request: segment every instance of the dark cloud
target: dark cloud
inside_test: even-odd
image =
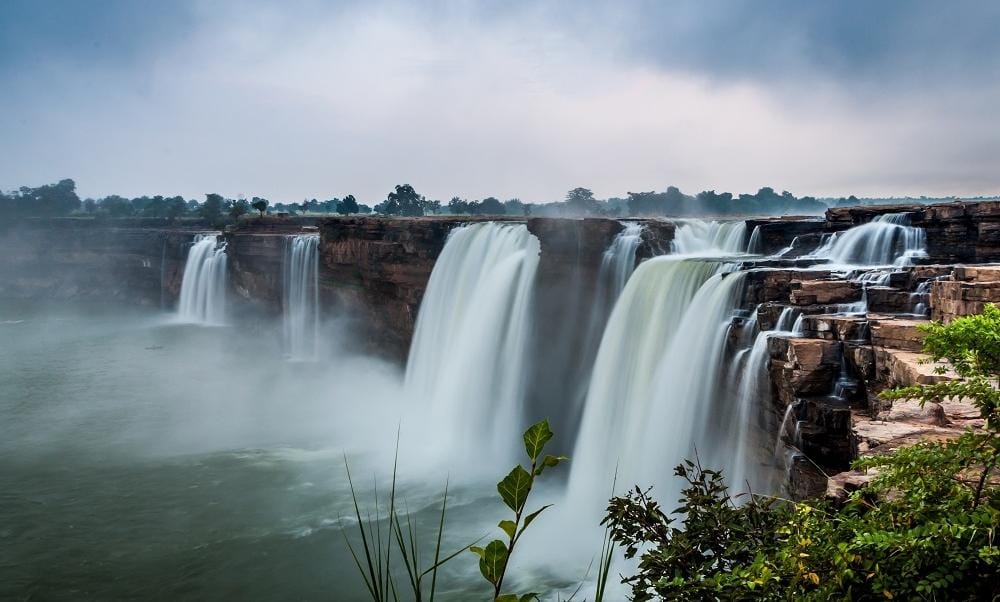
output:
[[[637,2],[363,1],[55,1],[9,0],[0,3],[0,74],[6,86],[0,102],[0,189],[74,176],[85,194],[203,193],[260,194],[284,199],[347,194],[376,200],[395,184],[407,180],[432,197],[518,196],[532,201],[559,198],[571,187],[585,185],[604,195],[676,184],[690,190],[706,188],[747,191],[766,184],[804,194],[979,194],[1000,190],[1000,163],[998,3],[706,1]]]

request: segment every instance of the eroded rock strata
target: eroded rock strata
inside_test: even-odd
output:
[[[783,218],[746,221],[764,255],[785,251],[782,257],[748,261],[738,328],[754,310],[759,329],[772,330],[786,308],[801,316],[795,333],[772,337],[767,347],[766,370],[771,396],[762,404],[772,429],[791,422],[795,427],[779,434],[787,446],[787,483],[793,495],[842,494],[858,476],[828,477],[845,470],[852,457],[885,449],[926,436],[945,436],[975,422],[967,407],[953,404],[919,411],[900,404],[890,408],[877,394],[888,387],[948,379],[922,360],[919,325],[929,318],[945,321],[981,311],[986,302],[1000,302],[1000,266],[987,264],[1000,261],[1000,202],[943,205],[834,208],[823,218]],[[319,219],[272,218],[244,220],[221,235],[227,246],[230,297],[236,319],[281,314],[284,256],[289,235],[318,233],[320,298],[323,315],[351,317],[363,342],[372,350],[404,360],[421,301],[436,260],[453,227],[490,218],[464,216],[415,218],[335,217]],[[0,299],[118,302],[172,308],[179,293],[185,259],[195,234],[213,229],[199,221],[50,219],[8,222],[0,233],[5,259],[0,265]],[[615,219],[513,218],[539,238],[540,252],[537,287],[536,339],[546,349],[556,341],[575,353],[562,353],[559,365],[543,365],[548,380],[536,378],[536,394],[540,400],[564,383],[587,365],[585,328],[604,251],[624,226]],[[904,213],[926,232],[928,257],[917,266],[894,268],[876,282],[860,282],[855,275],[837,273],[803,256],[816,249],[823,237],[888,213]],[[637,262],[669,251],[676,224],[665,220],[644,220]],[[862,302],[864,313],[845,313]]]

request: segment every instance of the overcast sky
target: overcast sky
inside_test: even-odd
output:
[[[0,190],[74,177],[82,195],[180,194],[199,198],[206,192],[296,200],[354,194],[366,202],[381,199],[397,183],[409,182],[430,198],[495,196],[535,201],[560,199],[570,187],[586,186],[602,197],[675,185],[690,193],[705,189],[747,192],[766,185],[805,196],[1000,194],[1000,1],[894,2],[648,1],[483,2],[111,1],[3,0],[0,14]]]

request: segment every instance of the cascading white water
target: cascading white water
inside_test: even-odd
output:
[[[750,254],[762,254],[761,227],[758,225],[753,228],[748,244],[746,252]]]
[[[405,385],[434,427],[436,444],[444,444],[448,450],[460,453],[474,451],[506,455],[510,449],[511,434],[522,430],[522,403],[527,376],[532,296],[540,242],[522,225],[489,222],[459,227],[451,232],[433,270],[420,309],[406,369]]]
[[[763,434],[763,418],[767,416],[765,407],[762,403],[771,397],[770,377],[767,370],[769,357],[768,352],[768,340],[776,336],[794,336],[793,330],[801,316],[796,309],[787,306],[781,312],[773,330],[762,331],[758,333],[751,347],[742,350],[734,356],[733,367],[734,379],[738,384],[736,391],[736,419],[730,428],[736,435],[733,455],[741,460],[730,464],[730,482],[736,484],[750,483],[764,486],[769,483],[768,472],[762,468],[762,463],[753,461],[757,454],[752,441],[753,434]]]
[[[219,243],[217,233],[196,234],[185,264],[178,308],[178,319],[183,322],[210,325],[221,325],[225,323],[226,287],[226,262],[225,243]]]
[[[617,467],[618,483],[626,486],[655,483],[664,499],[673,499],[677,484],[671,476],[674,464],[691,455],[696,445],[700,456],[717,466],[729,466],[733,460],[728,442],[732,435],[714,427],[720,412],[731,411],[724,396],[718,395],[726,331],[744,281],[743,274],[730,272],[734,266],[719,261],[662,256],[643,262],[630,278],[609,319],[595,363],[573,459],[568,496],[598,505],[605,497]]]
[[[624,229],[616,235],[608,249],[603,254],[601,267],[599,273],[599,286],[603,289],[597,293],[605,296],[604,302],[610,307],[624,288],[627,280],[634,270],[636,261],[636,253],[641,241],[643,226],[639,223],[626,223]]]
[[[318,256],[319,234],[306,234],[290,236],[286,240],[283,278],[284,282],[283,303],[285,347],[290,358],[296,360],[312,360],[317,357],[319,341],[318,278]]]
[[[925,231],[921,228],[910,226],[908,213],[895,213],[877,216],[872,221],[835,234],[825,239],[818,249],[805,257],[812,259],[823,259],[837,265],[892,265],[901,266],[912,265],[913,261],[927,256]]]
[[[929,279],[919,284],[914,292],[909,295],[909,300],[912,307],[913,314],[920,316],[926,316],[930,314],[929,303],[931,287],[933,279]]]
[[[693,220],[676,220],[676,228],[671,247],[673,253],[682,254],[708,255],[713,254],[733,254],[745,252],[746,246],[746,223],[742,221],[725,222]]]
[[[566,406],[567,420],[560,421],[574,430],[565,437],[570,438],[575,436],[587,391],[589,387],[590,377],[602,335],[611,311],[635,268],[636,262],[636,253],[642,240],[643,225],[639,223],[625,223],[623,229],[617,234],[603,254],[593,301],[591,305],[587,327],[578,349],[574,349],[574,358],[583,366],[574,389],[572,403]]]

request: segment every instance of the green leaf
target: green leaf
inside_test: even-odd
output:
[[[543,511],[548,508],[552,506],[552,504],[548,504],[529,514],[525,517],[523,525],[521,529],[522,533],[526,529],[531,522]]]
[[[481,558],[485,556],[485,549],[481,547],[475,546],[470,546],[469,551],[475,553],[481,557]]]
[[[533,600],[538,600],[538,593],[526,593],[528,594],[523,594],[520,598],[518,602],[530,602]]]
[[[558,456],[546,455],[541,463],[535,468],[535,476],[541,475],[545,468],[554,467],[561,463],[561,462],[569,459],[565,456]]]
[[[514,467],[511,471],[497,486],[498,492],[506,505],[515,512],[519,512],[523,506],[531,489],[532,477],[522,466],[519,465]]]
[[[482,551],[479,564],[481,573],[489,582],[495,585],[504,571],[508,555],[507,547],[501,540],[492,540]]]
[[[509,520],[503,520],[497,525],[512,539],[516,530],[516,525],[513,521]]]
[[[553,436],[553,432],[551,431],[547,420],[542,420],[526,430],[523,437],[526,451],[531,460],[536,460],[541,453],[545,445]]]

